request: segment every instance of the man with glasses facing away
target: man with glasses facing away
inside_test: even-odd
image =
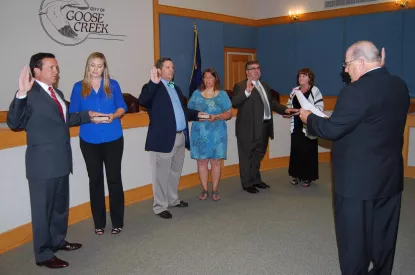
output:
[[[383,67],[384,59],[384,50],[381,55],[373,43],[366,41],[361,41],[354,44],[347,50],[344,64],[345,72],[349,73],[352,82],[341,90],[334,111],[329,119],[322,118],[301,109],[300,115],[310,134],[333,141],[332,157],[333,161],[335,224],[340,264],[341,274],[391,274],[393,265],[401,205],[401,194],[403,190],[403,159],[402,154],[404,130],[410,101],[408,88],[400,78],[392,75]],[[368,272],[371,261],[374,267]]]
[[[265,82],[260,81],[261,73],[260,65],[258,61],[248,61],[245,66],[247,79],[236,84],[233,88],[232,103],[233,107],[238,109],[236,121],[236,133],[239,159],[240,175],[241,183],[244,190],[249,193],[259,193],[257,188],[264,189],[270,188],[270,186],[261,180],[260,170],[260,163],[266,152],[269,138],[273,139],[274,135],[272,110],[282,115],[289,114],[296,114],[298,110],[289,108],[276,102],[271,93],[271,89]]]

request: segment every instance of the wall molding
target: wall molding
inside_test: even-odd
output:
[[[0,111],[0,123],[3,123],[7,121],[7,115],[8,111]]]
[[[248,26],[256,26],[255,19],[251,19],[240,17],[221,14],[184,8],[175,7],[164,5],[158,5],[157,10],[159,14],[163,14],[170,15],[179,16],[197,19],[201,19],[214,21],[226,23],[236,24]]]
[[[323,94],[324,106],[324,111],[330,111],[334,110],[337,100],[337,96],[324,96]],[[288,102],[289,95],[280,95],[280,102],[283,106],[284,105]]]
[[[383,3],[371,4],[358,6],[343,8],[313,12],[305,13],[300,15],[298,20],[294,22],[287,16],[276,17],[264,19],[255,20],[255,26],[260,27],[272,25],[284,24],[288,24],[298,22],[312,21],[319,20],[341,17],[345,17],[359,15],[384,12],[398,11],[402,9],[392,1]],[[405,9],[411,9],[415,8],[415,1],[410,1]]]
[[[0,236],[0,255],[31,241],[32,239],[32,226],[30,222],[3,233]],[[151,183],[146,185],[142,186],[125,191],[125,204],[126,206],[153,198],[152,187]],[[88,202],[73,207],[69,209],[69,219],[68,224],[72,225],[81,221],[91,218],[92,216],[90,208],[90,203]],[[268,157],[261,162],[261,171],[284,167],[288,167],[289,161],[289,157],[282,157],[269,159]],[[199,177],[197,173],[192,173],[181,177],[179,186],[179,190],[181,190],[199,185]],[[237,176],[239,175],[239,164],[234,165],[230,165],[222,167],[222,174],[221,179]],[[329,162],[332,154],[329,152],[319,153],[319,162]],[[107,212],[109,203],[107,195],[106,200]],[[148,209],[149,213],[153,209]],[[93,231],[91,227],[91,235]]]
[[[160,58],[160,31],[159,18],[160,14],[179,16],[197,19],[214,21],[226,23],[236,24],[253,27],[260,27],[272,25],[295,23],[288,16],[283,16],[264,19],[251,19],[215,13],[163,5],[159,5],[158,0],[153,0],[153,17],[154,39],[154,62]],[[333,18],[367,14],[403,10],[392,1],[390,2],[365,5],[352,7],[313,12],[301,14],[299,20],[295,22],[301,22],[326,19]],[[405,9],[411,9],[415,8],[415,1],[410,1]]]
[[[154,64],[160,57],[160,36],[159,17],[159,7],[158,0],[153,0],[153,32],[154,46]]]
[[[153,0],[154,14],[157,18],[161,14],[171,15],[206,20],[249,26],[254,27],[259,27],[280,24],[296,23],[290,19],[288,15],[262,19],[251,19],[209,12],[176,7],[158,4],[158,0]],[[397,11],[402,9],[392,1],[388,2],[350,7],[311,12],[301,14],[297,22],[327,19],[332,18],[359,15],[383,12]],[[411,9],[415,8],[415,1],[409,1],[407,7],[404,9]]]

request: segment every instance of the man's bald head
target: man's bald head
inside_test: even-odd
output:
[[[379,51],[373,43],[368,41],[359,41],[348,48],[346,55],[345,64],[346,62],[345,70],[351,76],[352,82],[357,80],[368,71],[381,66],[382,59]]]
[[[381,58],[380,52],[379,51],[373,43],[368,41],[359,41],[351,46],[348,50],[351,50],[351,54],[353,59],[362,58],[369,63],[374,63],[377,65],[374,67],[380,66]]]

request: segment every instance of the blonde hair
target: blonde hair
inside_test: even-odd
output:
[[[110,82],[109,71],[106,59],[104,55],[105,54],[103,54],[99,52],[95,52],[91,54],[90,54],[86,62],[84,77],[82,82],[82,86],[81,95],[85,98],[90,95],[90,94],[92,90],[91,79],[89,71],[89,65],[91,60],[94,59],[101,59],[104,63],[103,80],[103,85],[104,93],[105,93],[107,97],[111,97],[111,91]]]

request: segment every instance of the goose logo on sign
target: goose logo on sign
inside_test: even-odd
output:
[[[124,41],[126,37],[125,35],[119,35],[111,34],[109,25],[105,20],[105,8],[93,7],[85,0],[42,0],[38,14],[39,14],[40,22],[47,35],[54,41],[59,44],[66,46],[73,46],[78,45],[89,39],[98,39],[109,40]]]

